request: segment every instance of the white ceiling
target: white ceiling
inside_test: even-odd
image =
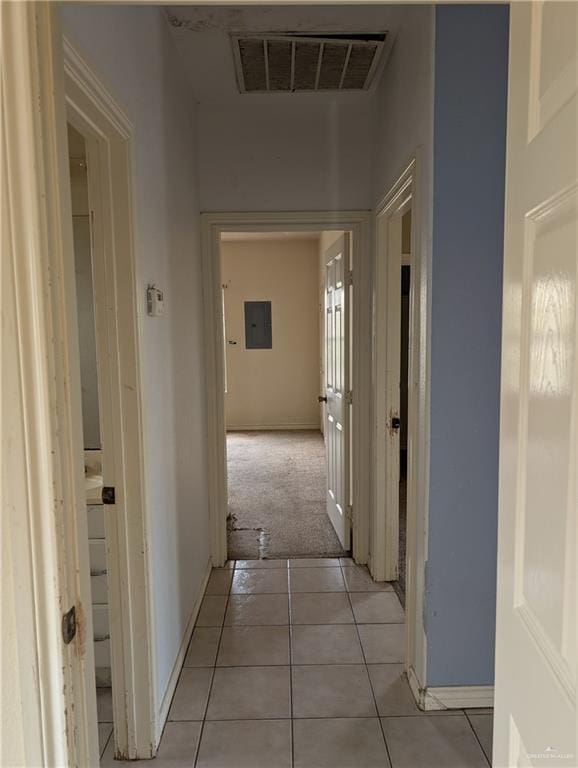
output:
[[[231,33],[254,32],[369,33],[390,33],[387,43],[391,44],[398,28],[401,6],[383,5],[271,6],[212,6],[172,5],[165,9],[170,28],[197,101],[204,103],[211,102],[293,100],[353,101],[367,99],[370,92],[349,93],[238,94],[230,37]]]
[[[267,241],[278,240],[318,240],[320,236],[321,232],[289,232],[262,231],[258,232],[225,232],[221,233],[221,241],[250,241],[263,240]]]

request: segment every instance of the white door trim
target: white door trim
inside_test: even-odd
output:
[[[139,352],[138,299],[132,226],[131,171],[131,147],[133,127],[123,112],[68,41],[64,40],[64,64],[67,119],[86,139],[90,205],[92,216],[94,286],[103,462],[103,484],[116,487],[116,504],[105,508],[115,749],[115,756],[126,759],[154,757],[158,741],[155,707],[154,634],[152,627],[152,595],[150,590],[145,490],[144,447]]]
[[[352,232],[353,263],[353,354],[352,369],[353,391],[352,420],[352,443],[353,555],[358,563],[367,563],[369,554],[370,440],[371,361],[369,345],[362,343],[371,335],[371,215],[364,211],[322,211],[318,212],[264,213],[260,212],[202,213],[202,236],[207,398],[208,404],[208,449],[210,514],[212,539],[211,548],[214,565],[223,565],[227,556],[226,520],[227,503],[226,436],[224,410],[223,344],[221,314],[221,287],[219,249],[221,231],[304,231],[347,230]]]
[[[398,416],[399,394],[400,334],[393,331],[399,330],[401,280],[394,280],[397,263],[401,272],[401,216],[412,208],[412,178],[409,174],[394,190],[376,217],[376,255],[374,275],[375,295],[374,317],[375,321],[374,352],[374,458],[376,470],[374,474],[374,514],[373,522],[372,573],[377,580],[395,581],[398,577],[399,536],[399,456],[391,454],[389,425],[393,414]],[[412,444],[408,423],[408,492],[415,474],[411,464]],[[408,361],[412,360],[413,340],[412,305],[410,311]],[[408,383],[408,421],[413,414],[411,408],[414,388]],[[397,403],[396,413],[391,410],[394,399]],[[416,372],[410,366],[409,377]],[[410,289],[410,301],[414,294]]]
[[[408,437],[406,576],[406,670],[413,670],[420,681],[425,680],[426,664],[426,637],[423,622],[425,563],[427,558],[428,440],[428,310],[429,270],[422,253],[425,243],[421,230],[422,211],[419,149],[376,208],[376,240],[373,291],[373,406],[372,427],[373,439],[372,472],[373,483],[371,545],[371,573],[378,580],[391,580],[397,578],[398,516],[394,519],[387,498],[388,490],[397,493],[397,487],[388,489],[387,478],[391,476],[386,454],[388,414],[387,382],[388,354],[395,354],[393,340],[387,337],[388,291],[400,291],[400,286],[387,280],[387,264],[389,243],[388,224],[392,217],[404,212],[410,205],[412,212],[411,246],[412,256],[411,272],[408,371]]]

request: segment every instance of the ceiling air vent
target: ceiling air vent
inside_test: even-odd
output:
[[[240,93],[304,92],[311,91],[356,91],[369,89],[382,55],[386,34],[321,35],[311,34],[278,33],[232,35],[232,44]]]

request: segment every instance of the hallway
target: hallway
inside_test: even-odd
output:
[[[293,430],[289,431],[268,431],[228,432],[227,439],[228,487],[229,499],[228,550],[230,558],[256,559],[303,556],[341,556],[347,554],[342,548],[326,512],[326,482],[325,447],[321,434],[313,430]]]
[[[194,766],[198,768],[440,768],[486,768],[489,764],[492,716],[488,711],[465,710],[428,714],[418,711],[403,675],[404,613],[391,587],[374,583],[366,571],[348,558],[229,563],[229,567],[212,571],[155,763],[156,768]],[[100,765],[114,766],[111,739]]]

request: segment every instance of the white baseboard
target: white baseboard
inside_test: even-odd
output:
[[[426,711],[473,708],[484,708],[493,707],[494,699],[494,686],[458,686],[422,687],[420,682],[413,668],[408,668],[407,674],[410,687],[419,708]]]
[[[411,691],[418,706],[423,709],[422,704],[422,699],[423,689],[420,681],[413,667],[408,667],[406,671],[408,681]]]
[[[226,425],[227,432],[244,431],[279,431],[302,430],[311,430],[320,431],[320,423],[291,423],[289,424],[242,424]]]
[[[449,686],[445,687],[430,687],[425,689],[424,707],[425,711],[432,710],[456,709],[475,708],[484,708],[493,707],[494,699],[494,686]]]
[[[201,604],[212,569],[212,564],[210,558],[203,579],[184,632],[180,647],[174,662],[170,677],[161,703],[157,720],[155,753],[159,745],[160,741],[181,671]]]

